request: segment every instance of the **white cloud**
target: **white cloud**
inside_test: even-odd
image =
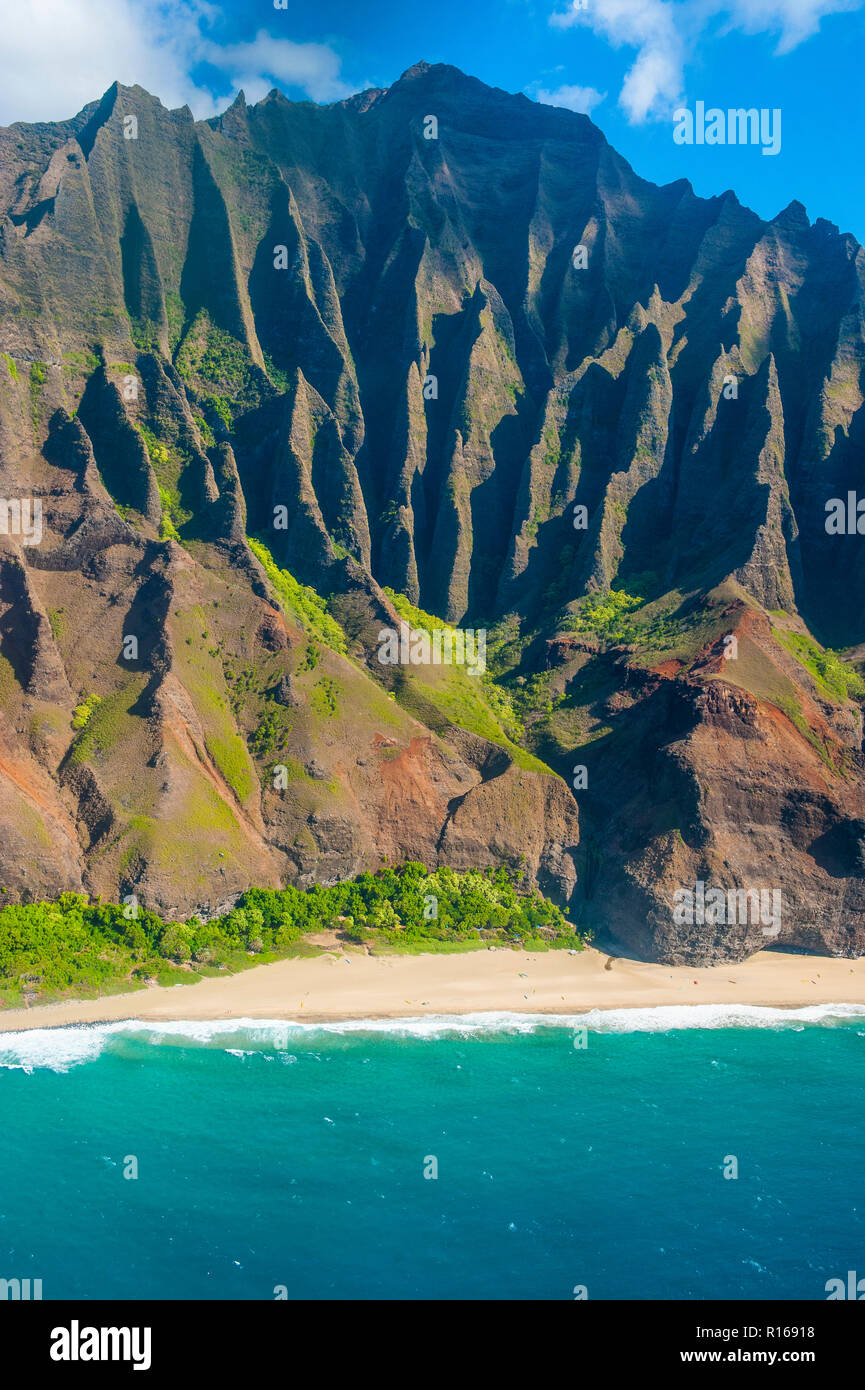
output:
[[[540,103],[569,109],[576,112],[590,114],[593,108],[605,99],[607,93],[600,93],[595,88],[575,85],[564,85],[554,90],[538,89],[533,91],[534,99]]]
[[[348,86],[340,77],[340,57],[326,45],[312,43],[298,44],[286,39],[275,38],[262,29],[252,41],[225,46],[207,45],[206,58],[229,76],[233,87],[242,87],[249,102],[257,101],[273,87],[272,78],[286,85],[298,86],[313,100],[321,102],[340,100],[358,89]]]
[[[721,20],[721,34],[738,30],[750,35],[764,33],[778,34],[777,54],[785,54],[816,33],[823,16],[860,9],[864,0],[581,0],[573,0],[569,7],[550,16],[552,26],[565,29],[583,24],[614,46],[636,49],[636,56],[624,78],[619,100],[632,124],[669,116],[683,96],[686,64],[709,23]]]
[[[641,123],[675,105],[681,95],[683,80],[683,54],[680,40],[671,38],[668,43],[651,36],[640,48],[635,62],[626,74],[619,100],[632,123]],[[657,9],[667,9],[665,5]]]
[[[238,86],[243,86],[251,102],[258,99],[276,84],[295,85],[314,101],[334,101],[354,91],[339,78],[340,58],[329,46],[273,37],[262,30],[251,42],[220,47],[207,32],[222,19],[222,9],[206,0],[26,0],[5,4],[0,42],[0,122],[67,119],[100,95],[116,80],[126,85],[140,84],[171,108],[188,103],[197,118],[206,118],[225,108]],[[220,76],[212,83],[189,75],[201,63],[209,64]],[[231,95],[218,95],[231,85]]]
[[[180,105],[196,92],[177,53],[188,48],[188,33],[173,43],[166,42],[165,27],[157,5],[133,7],[127,0],[33,0],[28,4],[10,4],[5,7],[0,55],[0,121],[67,119],[89,101],[101,96],[114,79],[130,85],[137,82],[154,90],[168,105]]]
[[[676,103],[681,95],[685,52],[679,12],[683,8],[665,0],[588,0],[587,7],[582,9],[576,1],[569,10],[552,16],[551,24],[564,28],[579,24],[589,25],[615,47],[626,46],[638,49],[636,60],[627,72],[619,100],[633,123],[640,123],[651,117],[663,114]]]
[[[720,7],[729,13],[729,29],[739,29],[748,34],[763,32],[780,34],[776,54],[787,53],[818,31],[821,19],[827,15],[854,11],[861,7],[862,0],[729,0]]]

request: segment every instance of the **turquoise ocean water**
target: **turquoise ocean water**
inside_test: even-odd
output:
[[[42,1278],[44,1298],[271,1298],[281,1285],[290,1297],[571,1299],[582,1284],[591,1298],[826,1298],[825,1281],[865,1265],[865,1009],[843,1006],[787,1011],[701,1007],[619,1012],[552,1021],[505,1015],[327,1026],[247,1022],[156,1025],[130,1023],[0,1036],[0,1277]],[[586,1048],[573,1047],[578,1027],[588,1027]],[[738,1179],[724,1178],[731,1157],[738,1161]],[[138,1179],[123,1177],[133,1155]]]

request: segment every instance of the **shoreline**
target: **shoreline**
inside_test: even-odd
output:
[[[490,1013],[572,1015],[598,1010],[644,1009],[693,1005],[766,1007],[792,1009],[816,1005],[849,1004],[865,1006],[865,957],[849,959],[763,951],[740,964],[700,967],[672,966],[612,957],[589,946],[574,957],[563,951],[536,953],[504,949],[457,954],[371,956],[359,950],[337,950],[315,958],[285,959],[222,978],[212,977],[193,985],[155,986],[128,993],[0,1011],[0,1033],[133,1020],[165,1023],[253,1019],[326,1023]]]

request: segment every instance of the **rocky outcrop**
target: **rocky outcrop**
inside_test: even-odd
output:
[[[865,795],[860,716],[851,723],[843,706],[821,700],[807,677],[795,688],[785,673],[786,660],[767,623],[742,604],[732,629],[739,642],[738,656],[726,661],[717,642],[699,653],[690,667],[639,683],[639,697],[615,714],[603,751],[582,750],[590,791],[578,794],[584,821],[577,914],[621,947],[644,958],[691,964],[740,960],[767,946],[790,946],[832,955],[861,956],[865,929]],[[699,885],[724,892],[714,915],[698,909]],[[771,689],[775,700],[755,696],[754,688]]]

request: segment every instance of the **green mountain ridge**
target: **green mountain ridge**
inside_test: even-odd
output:
[[[16,901],[81,890],[113,898],[133,893],[162,915],[218,914],[249,886],[329,884],[404,858],[435,866],[519,868],[587,928],[635,953],[668,960],[737,959],[769,943],[859,955],[865,946],[865,854],[860,657],[865,579],[860,538],[826,533],[826,501],[847,495],[862,472],[863,249],[796,203],[767,224],[728,194],[700,200],[684,180],[659,188],[638,178],[588,118],[489,88],[446,65],[416,64],[392,87],[321,108],[273,93],[203,123],[119,83],[70,121],[0,128],[0,494],[42,501],[44,536],[37,546],[0,534],[0,883]],[[785,908],[777,942],[754,923],[676,925],[674,891],[697,881],[782,890]],[[442,665],[382,665],[379,633],[403,621],[486,631],[487,673]]]

